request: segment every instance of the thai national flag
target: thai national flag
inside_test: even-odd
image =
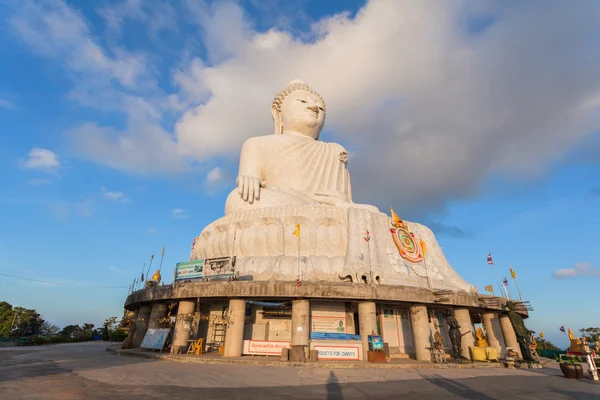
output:
[[[508,286],[508,281],[506,277],[505,277],[503,281],[503,285],[506,286]]]
[[[491,265],[493,265],[493,262],[491,253],[489,253],[487,259],[487,263]]]
[[[565,329],[564,326],[562,326],[559,328],[561,332],[565,333]]]

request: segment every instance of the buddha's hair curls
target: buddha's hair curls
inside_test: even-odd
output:
[[[323,105],[324,110],[326,111],[326,105],[321,95],[308,86],[309,85],[299,79],[295,79],[289,83],[287,87],[280,91],[273,100],[272,104],[272,108],[279,112],[281,111],[281,105],[284,99],[292,92],[298,90],[303,90],[315,95],[320,100]]]

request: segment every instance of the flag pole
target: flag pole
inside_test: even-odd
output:
[[[518,294],[520,301],[523,302],[523,300],[518,283],[516,272],[516,271],[513,270],[512,267],[511,263],[509,262],[510,271],[511,273],[511,277],[515,280],[515,284]]]
[[[505,285],[504,286],[504,282],[503,281],[502,286],[504,289],[505,295],[507,300],[510,300],[510,298],[508,294],[508,292]]]
[[[500,293],[502,293],[502,287],[503,289],[502,281],[500,281],[498,272],[496,267],[491,256],[491,251],[488,256],[488,264],[491,264],[495,272],[497,280],[498,283],[499,281],[501,285],[500,290],[501,288]]]
[[[144,276],[144,271],[146,266],[146,262],[144,262],[141,273],[141,276]],[[136,279],[137,281],[137,278]]]
[[[162,268],[163,258],[164,258],[165,246],[163,246],[161,254],[161,259],[159,268],[159,272],[160,272]]]
[[[155,255],[151,255],[151,259],[150,262],[146,275],[146,281],[148,280],[149,272],[151,268],[152,263],[154,256]]]
[[[301,283],[300,276],[300,247],[302,244],[301,240],[300,239],[300,226],[298,223],[298,279]]]

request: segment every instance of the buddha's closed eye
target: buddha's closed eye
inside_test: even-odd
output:
[[[301,99],[296,99],[299,101],[303,103],[307,103],[305,100]]]

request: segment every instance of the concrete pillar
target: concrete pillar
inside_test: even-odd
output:
[[[495,347],[498,351],[499,356],[502,349],[499,341],[496,337],[494,329],[494,320],[497,319],[497,315],[492,312],[488,312],[482,314],[483,323],[487,337],[488,343],[490,347]]]
[[[359,303],[358,308],[359,330],[363,348],[362,359],[367,360],[368,342],[368,335],[377,335],[378,331],[376,313],[376,306],[375,302],[369,301]]]
[[[136,326],[132,344],[132,348],[139,348],[147,331],[151,313],[152,307],[151,305],[144,305],[139,308],[139,310],[136,321]]]
[[[470,316],[469,310],[464,308],[460,308],[455,310],[455,317],[460,327],[461,334],[463,335],[461,339],[461,356],[465,357],[466,359],[470,359],[469,347],[475,344],[474,340],[474,336],[473,327]],[[470,332],[466,334],[466,332]]]
[[[167,316],[168,307],[166,303],[154,303],[152,306],[149,324],[148,325],[148,329],[154,329],[161,328],[162,326],[159,321],[161,319]]]
[[[178,309],[174,332],[173,344],[171,350],[172,354],[186,353],[189,346],[188,342],[192,328],[192,314],[195,312],[196,302],[192,300],[193,301],[180,301]]]
[[[428,317],[427,306],[410,306],[410,315],[411,327],[416,359],[418,361],[431,361],[431,353],[426,347],[431,347],[430,338],[430,327]]]
[[[500,316],[500,323],[502,332],[507,349],[507,354],[504,355],[507,356],[508,352],[508,348],[511,348],[518,353],[519,356],[522,360],[522,355],[514,329],[508,315],[504,314]]]
[[[294,300],[292,303],[292,321],[291,344],[293,346],[309,346],[310,330],[310,304],[309,300]]]
[[[243,338],[245,317],[246,300],[241,299],[231,299],[229,303],[229,320],[225,340],[224,357],[238,357],[242,355]]]

